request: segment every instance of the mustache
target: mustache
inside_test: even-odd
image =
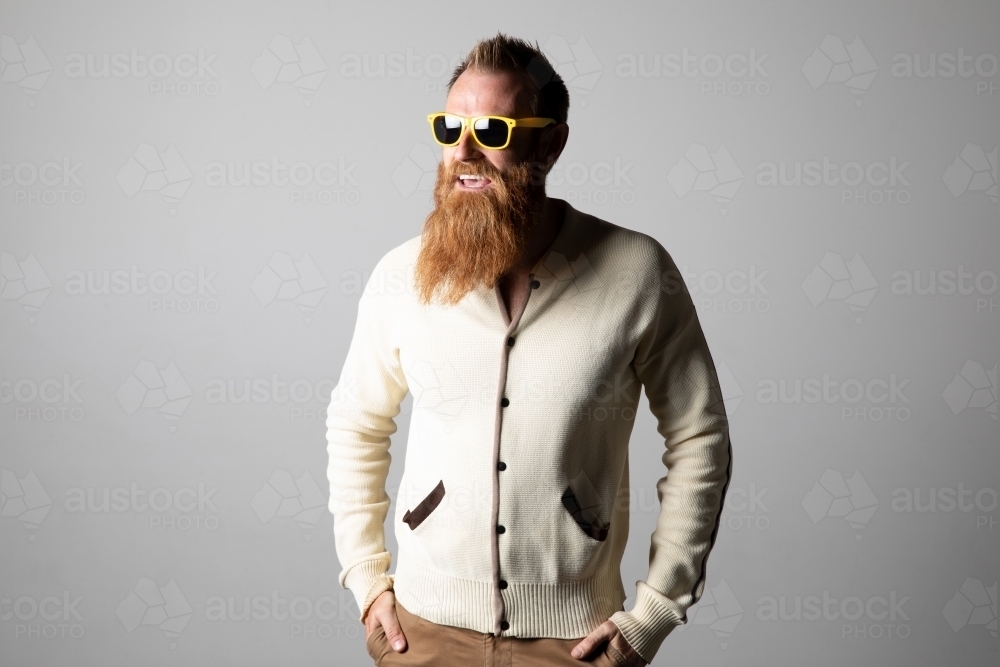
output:
[[[494,165],[486,160],[474,160],[476,161],[464,162],[454,161],[446,168],[445,175],[449,180],[453,180],[461,174],[467,174],[486,177],[494,181],[501,181],[506,177]]]

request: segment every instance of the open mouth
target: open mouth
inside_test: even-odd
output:
[[[488,186],[491,182],[487,177],[468,174],[460,174],[457,178],[458,184],[462,189],[471,190],[482,190]]]

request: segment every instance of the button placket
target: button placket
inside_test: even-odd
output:
[[[498,392],[501,398],[498,402],[494,439],[494,458],[496,465],[493,481],[494,496],[493,501],[493,520],[496,527],[491,547],[493,560],[495,591],[494,601],[495,623],[495,634],[499,634],[510,629],[510,624],[506,617],[506,605],[501,591],[508,589],[509,585],[506,579],[501,578],[501,568],[499,552],[499,536],[505,533],[507,528],[499,522],[499,472],[506,469],[506,463],[500,460],[500,446],[503,415],[503,409],[508,407],[512,403],[506,395],[507,371],[510,351],[516,343],[515,331],[530,301],[531,292],[539,287],[540,283],[531,273],[529,277],[529,287],[520,311],[509,316],[506,310],[499,287],[494,287],[500,309],[505,321],[508,325],[501,350],[501,371]]]

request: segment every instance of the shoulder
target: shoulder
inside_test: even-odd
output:
[[[376,265],[376,269],[381,269],[398,268],[410,264],[415,263],[420,247],[420,242],[421,236],[417,235],[403,242],[389,250],[382,256]]]
[[[386,252],[378,261],[373,269],[365,287],[365,295],[372,296],[386,296],[402,294],[408,291],[417,257],[419,253],[421,236],[417,235],[397,245]]]
[[[584,252],[592,256],[602,265],[604,270],[632,276],[640,283],[651,282],[655,284],[663,280],[673,272],[677,272],[677,268],[670,254],[661,242],[651,235],[619,225],[598,217],[577,211],[577,219],[581,227],[581,238],[586,239]]]
[[[373,275],[377,273],[406,271],[407,267],[411,268],[416,261],[420,248],[420,242],[421,236],[417,235],[395,246],[383,254],[376,264],[373,270]]]

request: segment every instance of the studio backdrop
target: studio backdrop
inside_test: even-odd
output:
[[[497,4],[390,2],[1,2],[0,86],[0,665],[370,665],[354,595],[339,586],[326,468],[325,413],[353,334],[359,299],[378,259],[422,230],[440,155],[425,115],[443,109],[451,72],[475,41],[500,31],[538,43],[570,87],[569,142],[547,180],[548,193],[602,219],[655,237],[680,267],[715,358],[730,421],[735,466],[702,598],[656,654],[656,665],[996,665],[1000,537],[997,365],[1000,360],[1000,212],[997,189],[1000,133],[1000,6],[995,2],[779,2],[681,3],[507,1]],[[630,443],[631,534],[621,572],[631,610],[636,580],[646,578],[664,444],[643,398]],[[395,504],[413,403],[407,398],[393,435],[387,492]],[[396,539],[387,520],[387,547],[395,553]]]

